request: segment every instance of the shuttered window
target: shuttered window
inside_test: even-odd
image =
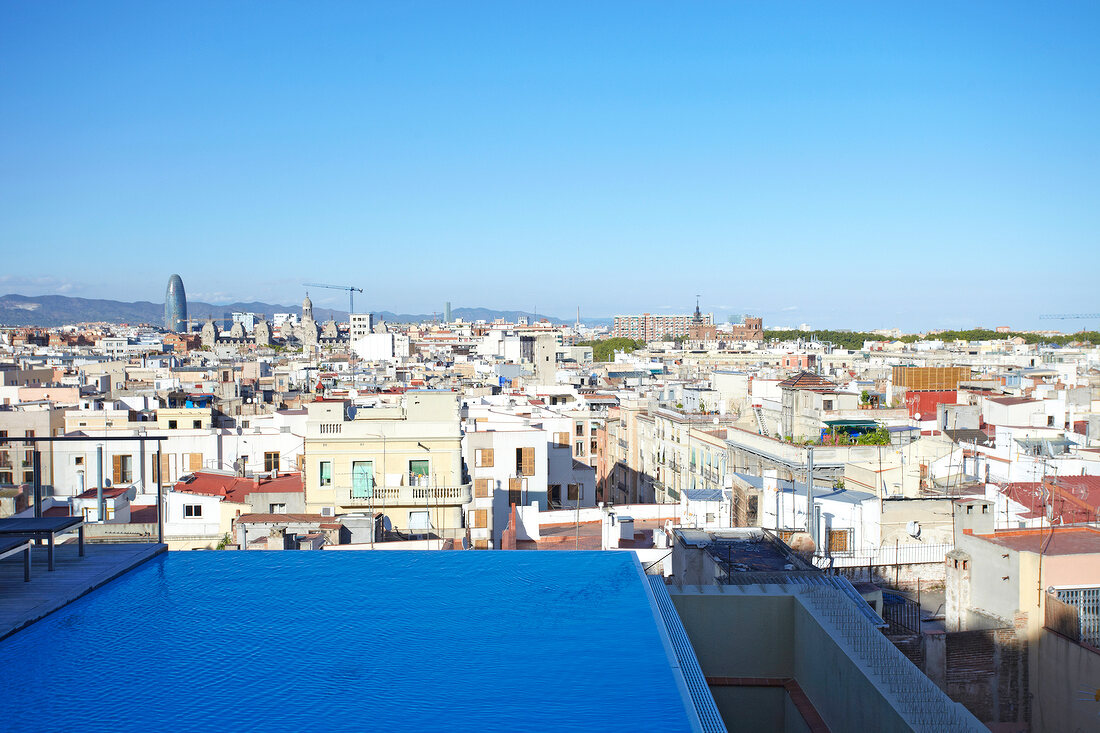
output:
[[[471,512],[473,525],[474,528],[487,528],[488,510],[480,509],[482,510],[474,510]]]
[[[355,461],[352,465],[352,498],[371,498],[373,495],[373,465],[372,461]]]
[[[851,539],[852,529],[830,529],[828,532],[827,544],[830,553],[849,552],[852,546]]]
[[[520,505],[522,502],[522,492],[523,480],[520,478],[510,478],[508,483],[509,489],[509,497],[508,499],[509,505]]]
[[[475,452],[475,467],[494,467],[494,449],[477,449]]]
[[[555,433],[555,442],[557,446],[562,447],[568,447],[570,443],[570,436],[567,430],[566,432],[561,432]]]
[[[475,498],[486,498],[490,496],[490,490],[489,485],[490,479],[484,478],[480,479],[475,479],[474,484],[474,494]]]
[[[203,453],[188,453],[189,461],[189,471],[193,472],[201,470],[203,466]]]
[[[535,473],[535,451],[534,447],[516,448],[517,460],[516,472],[523,476],[533,476]]]
[[[572,501],[580,501],[580,484],[569,484],[567,487],[567,500]]]
[[[132,455],[116,455],[112,457],[112,476],[114,484],[130,483],[133,479],[132,474]]]

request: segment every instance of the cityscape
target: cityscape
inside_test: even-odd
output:
[[[489,731],[1100,731],[1100,317],[1095,299],[1099,138],[1086,124],[1100,104],[1095,8],[1006,6],[669,7],[655,4],[510,8],[486,3],[273,7],[201,3],[189,8],[8,6],[0,12],[10,43],[0,45],[0,88],[14,110],[0,124],[0,551],[0,662],[16,676],[0,708],[11,731],[214,731],[229,727]]]

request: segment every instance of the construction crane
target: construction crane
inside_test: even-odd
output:
[[[330,289],[345,290],[349,292],[349,321],[351,313],[354,313],[354,292],[364,292],[362,288],[358,288],[353,286],[346,286],[326,284],[311,283],[307,283],[302,285],[305,287],[318,287]]]
[[[1100,313],[1093,313],[1089,314],[1044,314],[1039,316],[1040,319],[1100,319]]]
[[[1039,315],[1039,319],[1050,320],[1054,319],[1061,320],[1076,320],[1080,319],[1087,320],[1100,319],[1100,313],[1077,313],[1073,314],[1043,314]]]

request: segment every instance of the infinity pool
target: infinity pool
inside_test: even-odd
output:
[[[535,730],[690,730],[692,720],[680,693],[679,673],[673,670],[633,553],[621,552],[180,552],[163,554],[0,643],[0,666],[7,680],[0,701],[0,729],[15,731],[68,731],[75,733],[230,731],[308,731],[433,730],[506,731]]]

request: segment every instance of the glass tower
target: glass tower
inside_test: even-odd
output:
[[[185,289],[181,278],[178,274],[174,274],[170,277],[167,287],[165,303],[165,328],[169,331],[178,333],[187,330],[187,311]]]

